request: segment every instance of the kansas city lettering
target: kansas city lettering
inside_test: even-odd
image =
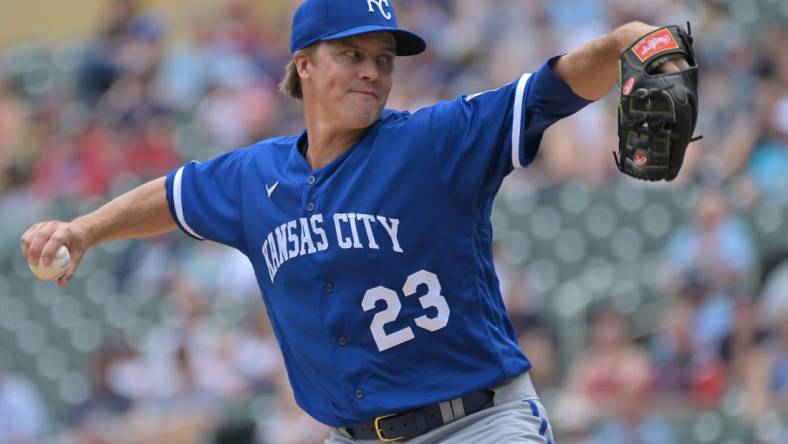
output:
[[[304,217],[286,222],[277,227],[266,236],[261,249],[272,284],[280,267],[290,259],[327,250],[331,245],[324,224],[331,224],[334,230],[336,245],[341,249],[378,249],[390,246],[393,252],[404,253],[398,239],[399,219],[360,213],[334,213],[330,222],[324,221],[323,214],[315,214],[308,218]]]

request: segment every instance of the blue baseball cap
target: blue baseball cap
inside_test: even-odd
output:
[[[293,19],[291,38],[291,52],[294,53],[319,41],[334,40],[367,33],[381,31],[391,32],[396,41],[396,55],[401,56],[407,56],[419,54],[426,49],[426,42],[415,33],[398,28],[394,7],[389,3],[393,0],[305,0],[297,10]]]

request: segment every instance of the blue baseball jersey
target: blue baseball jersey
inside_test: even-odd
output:
[[[530,369],[504,308],[492,259],[491,206],[504,176],[534,160],[544,131],[553,122],[575,112],[590,102],[575,95],[552,71],[548,63],[535,72],[495,90],[442,102],[414,113],[386,110],[353,147],[323,167],[313,171],[298,148],[306,143],[306,133],[266,140],[201,163],[193,162],[171,172],[165,182],[172,215],[182,230],[198,239],[207,239],[237,248],[251,260],[298,404],[315,419],[332,426],[350,426],[381,415],[455,398],[470,391],[495,386]]]

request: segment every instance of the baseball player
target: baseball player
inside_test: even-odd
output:
[[[528,375],[531,364],[519,347],[503,305],[492,260],[491,206],[502,181],[512,170],[529,165],[536,157],[544,129],[607,94],[616,83],[618,57],[634,40],[656,28],[633,21],[496,89],[438,103],[414,113],[385,109],[397,56],[413,56],[425,50],[424,39],[398,27],[395,10],[388,0],[305,0],[294,15],[291,42],[293,56],[281,89],[303,102],[306,129],[299,134],[265,140],[200,163],[194,161],[113,200],[96,211],[67,223],[54,221],[35,224],[21,238],[21,250],[30,263],[50,261],[60,244],[70,248],[73,265],[59,283],[64,286],[73,276],[86,250],[99,242],[156,235],[178,228],[195,239],[216,241],[242,251],[252,263],[298,405],[317,420],[334,428],[327,444],[388,441],[482,443],[552,443],[551,426]]]

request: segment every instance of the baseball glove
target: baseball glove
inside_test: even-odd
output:
[[[619,63],[619,82],[620,92],[618,130],[619,142],[618,155],[614,152],[615,161],[620,171],[637,179],[653,181],[664,180],[671,181],[676,177],[682,165],[688,144],[702,137],[693,138],[698,114],[697,86],[698,82],[697,66],[692,46],[693,40],[687,23],[687,32],[675,25],[661,28],[644,36],[622,53]],[[690,67],[679,72],[661,73],[658,68],[667,61],[676,58],[684,58]]]

